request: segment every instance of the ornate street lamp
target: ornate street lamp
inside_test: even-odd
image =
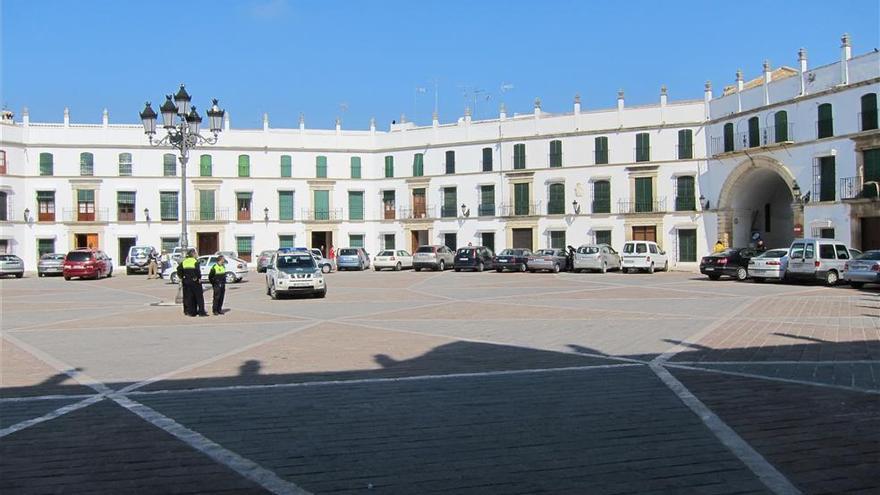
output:
[[[177,152],[181,168],[180,212],[181,226],[180,246],[184,249],[188,247],[187,223],[186,168],[190,150],[198,146],[215,144],[222,129],[222,123],[225,111],[219,108],[217,99],[213,99],[211,108],[207,111],[211,135],[205,137],[199,133],[202,118],[191,104],[192,99],[182,83],[176,95],[166,95],[166,101],[159,107],[166,135],[160,139],[155,139],[157,119],[158,115],[148,101],[140,116],[151,146],[174,148]]]

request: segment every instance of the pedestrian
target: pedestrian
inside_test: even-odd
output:
[[[766,251],[766,247],[764,242],[762,238],[757,241],[756,249],[758,252],[762,252]]]
[[[721,239],[718,239],[714,246],[714,253],[718,253],[723,252],[725,248],[724,244]]]
[[[212,266],[209,272],[208,278],[213,290],[212,313],[215,315],[223,315],[222,308],[225,296],[226,276],[226,261],[223,255],[218,256],[216,264]]]
[[[157,263],[157,253],[152,249],[149,254],[148,269],[147,279],[153,279],[158,278]]]
[[[191,317],[200,316],[208,316],[204,308],[204,303],[203,290],[201,284],[201,278],[200,267],[196,255],[195,249],[189,248],[186,253],[186,257],[178,265],[177,272],[182,285],[184,314]]]
[[[336,256],[334,248],[334,247],[331,243],[329,250],[329,258],[330,260],[334,260]]]

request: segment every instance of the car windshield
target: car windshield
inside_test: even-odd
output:
[[[18,261],[18,259],[16,256],[12,255],[0,255],[0,261]]]
[[[784,257],[788,254],[787,250],[783,249],[776,249],[768,251],[761,254],[758,258],[773,258],[775,259]]]
[[[737,254],[739,250],[733,248],[729,248],[716,254],[716,256],[733,256]]]
[[[66,259],[68,261],[75,261],[73,262],[82,261],[91,261],[93,256],[91,252],[83,251],[72,251],[67,254]]]
[[[457,251],[457,255],[464,256],[471,256],[473,255],[475,250],[472,248],[462,248]]]
[[[553,256],[556,254],[555,250],[551,249],[541,249],[536,252],[535,255],[540,256]]]
[[[381,257],[390,256],[394,256],[394,251],[389,250],[385,250],[378,253],[378,256],[383,256]]]
[[[63,254],[59,254],[55,253],[57,254],[45,254],[40,258],[43,260],[61,260],[65,259]]]
[[[856,259],[861,260],[880,260],[880,250],[872,250],[874,251],[869,251],[865,252]]]
[[[344,248],[339,251],[339,255],[342,256],[357,256],[359,252],[355,249],[348,248]]]
[[[276,263],[277,268],[284,271],[288,271],[312,269],[316,267],[315,261],[311,255],[303,254],[284,254],[278,256]]]
[[[505,249],[498,253],[499,256],[510,256],[514,255],[514,253],[512,249]]]
[[[431,246],[422,246],[417,249],[416,253],[434,253],[434,248]]]
[[[269,250],[265,250],[260,253],[260,256],[270,256],[276,251]]]
[[[599,253],[599,248],[594,246],[583,246],[579,248],[577,252],[580,254],[595,254]]]
[[[150,248],[146,247],[132,247],[130,255],[137,256],[145,256],[149,254],[150,252]]]

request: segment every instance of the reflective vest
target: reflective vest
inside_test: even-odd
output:
[[[226,272],[225,265],[215,264],[212,268],[214,274],[221,275],[222,275]]]
[[[182,260],[181,265],[184,269],[192,269],[196,268],[197,264],[197,259],[188,257]]]

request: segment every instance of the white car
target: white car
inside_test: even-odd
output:
[[[247,264],[242,260],[235,258],[231,259],[227,257],[226,270],[226,283],[234,283],[239,282],[247,276],[248,272]],[[204,284],[208,282],[208,277],[211,267],[216,264],[217,256],[211,255],[209,256],[202,256],[197,259],[200,266],[201,280]],[[169,279],[171,283],[175,284],[179,283],[179,277],[177,273],[178,262],[172,261],[169,266],[161,273],[161,277]]]
[[[267,294],[273,299],[278,299],[291,294],[312,294],[319,298],[325,298],[327,291],[326,281],[321,269],[310,252],[277,252],[267,266],[266,275]]]
[[[621,260],[619,254],[607,244],[599,244],[597,245],[581,245],[576,251],[573,260],[573,271],[595,270],[604,273],[609,270],[617,270],[621,268]]]
[[[661,270],[666,271],[668,268],[668,258],[665,252],[654,241],[627,241],[622,250],[621,268],[624,273],[637,270],[644,270],[651,274],[656,270]]]
[[[373,262],[374,270],[377,271],[387,268],[396,271],[406,268],[413,269],[413,256],[408,252],[404,250],[384,250],[375,255]]]
[[[313,247],[310,251],[315,258],[317,264],[323,273],[329,273],[336,270],[336,265],[335,260],[325,258],[321,250]]]

